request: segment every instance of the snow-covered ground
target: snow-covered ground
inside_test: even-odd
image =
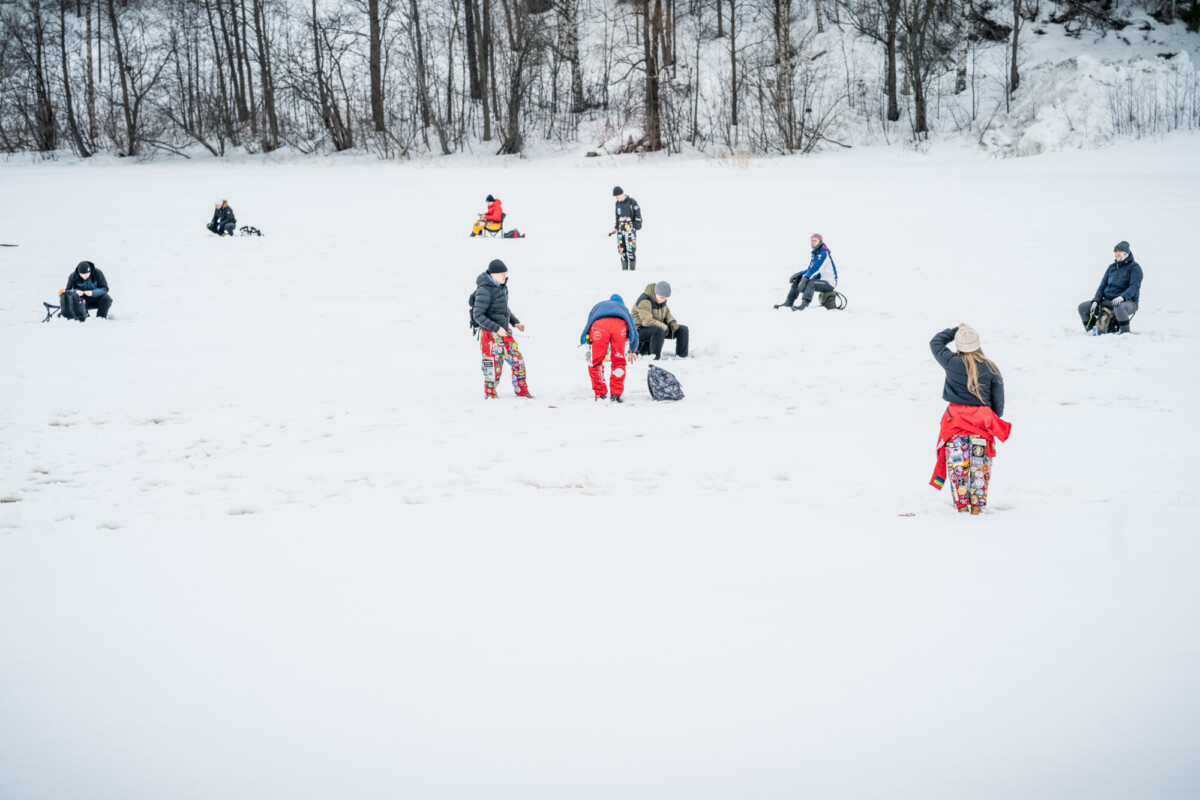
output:
[[[1196,486],[1198,277],[1190,221],[1200,218],[1200,139],[1176,138],[1003,162],[949,147],[925,156],[886,150],[737,163],[703,158],[491,160],[460,158],[402,166],[370,161],[0,164],[0,252],[0,797],[21,800],[340,798],[1188,798],[1200,795],[1200,605]],[[1012,438],[1000,447],[987,514],[966,519],[930,487],[943,378],[926,344],[936,331],[967,321],[1005,373]],[[590,306],[617,291],[631,304],[649,281],[670,280],[674,315],[691,327],[695,359],[668,361],[688,396],[676,405],[649,401],[643,361],[632,366],[625,406],[593,403],[578,338]],[[465,302],[477,274],[496,256],[506,260],[535,402],[515,401],[506,375],[500,400],[486,404]],[[1146,275],[1133,337],[1083,335],[1074,308],[1091,295],[1119,239],[1128,239]],[[815,230],[831,245],[850,304],[846,311],[775,312]],[[81,258],[105,271],[115,299],[111,321],[39,323],[41,311]],[[614,182],[640,200],[645,216],[636,274],[620,272],[609,231]],[[478,241],[466,234],[487,193],[499,195],[524,241]],[[217,240],[202,228],[219,196],[266,237]]]

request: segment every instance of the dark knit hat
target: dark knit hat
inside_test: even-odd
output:
[[[1114,251],[1121,251],[1126,253],[1130,253],[1130,244],[1126,241],[1121,241],[1114,247]]]
[[[614,186],[612,193],[614,197],[624,194],[623,189],[619,186]]]
[[[503,261],[496,259],[488,264],[487,274],[507,273],[507,268]]]
[[[82,261],[77,264],[76,272],[81,274],[93,272],[94,266],[93,262],[87,261]]]
[[[657,282],[654,289],[655,294],[666,298],[671,297],[671,286],[666,280]]]
[[[486,198],[486,202],[490,203],[494,202],[495,197],[494,199],[493,195],[489,194],[488,194]]]

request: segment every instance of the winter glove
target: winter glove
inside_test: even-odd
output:
[[[1124,297],[1118,296],[1112,301],[1114,306],[1118,306],[1124,302]]]
[[[797,272],[790,277],[789,282],[794,283],[799,281],[803,273],[801,272]]]
[[[1098,302],[1094,301],[1093,301],[1089,310],[1093,313],[1097,310],[1098,306]]]

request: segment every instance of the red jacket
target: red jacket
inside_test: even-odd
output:
[[[487,211],[484,216],[485,220],[499,223],[503,221],[503,214],[501,201],[496,198],[493,202],[489,203]]]
[[[982,437],[987,440],[986,456],[995,457],[994,440],[1006,441],[1011,431],[1011,424],[999,418],[989,406],[973,406],[951,403],[942,417],[937,448],[937,461],[930,485],[940,491],[945,481],[947,468],[944,449],[947,442],[955,436],[966,435]]]

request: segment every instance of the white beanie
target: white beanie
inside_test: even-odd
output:
[[[970,326],[959,327],[955,335],[955,343],[957,352],[964,353],[976,351],[980,349],[980,338],[977,332]]]

